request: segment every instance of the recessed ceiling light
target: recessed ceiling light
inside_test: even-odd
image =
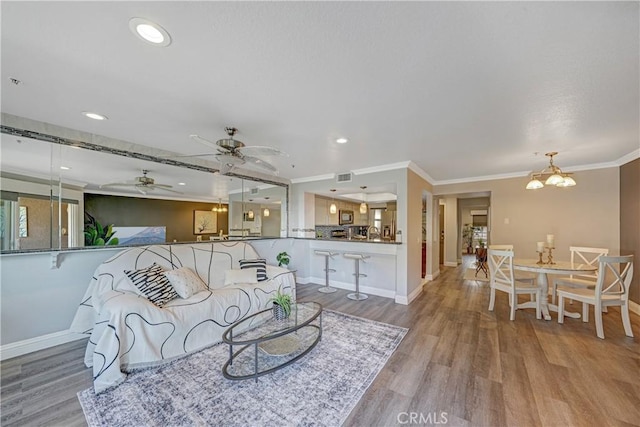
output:
[[[338,138],[337,140],[336,138],[336,143],[343,144],[347,143],[348,141],[348,139],[346,138]]]
[[[100,114],[91,112],[83,111],[82,114],[87,117],[96,120],[107,120],[108,118],[109,117]]]
[[[63,170],[69,170],[72,168],[64,166],[60,166],[60,169]]]
[[[147,42],[156,46],[167,47],[171,42],[171,37],[167,31],[159,25],[145,19],[135,17],[130,19],[129,23],[129,27],[132,32],[146,42]]]
[[[183,182],[179,182],[178,185],[183,186],[185,186],[187,184]]]

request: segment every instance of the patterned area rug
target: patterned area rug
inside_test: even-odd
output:
[[[221,368],[228,358],[228,345],[219,344],[163,366],[134,372],[120,385],[99,395],[95,395],[92,388],[79,392],[78,396],[89,426],[200,426],[205,425],[228,426],[297,426],[302,425],[337,426],[343,423],[407,333],[407,329],[325,310],[323,314],[323,338],[312,351],[294,364],[255,380],[234,381],[223,378]]]

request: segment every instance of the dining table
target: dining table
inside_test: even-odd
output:
[[[549,310],[558,312],[558,305],[548,303],[549,274],[558,275],[567,275],[579,273],[590,272],[597,270],[597,265],[577,264],[569,262],[559,261],[552,264],[542,263],[535,259],[513,259],[513,266],[514,270],[536,273],[537,285],[542,289],[541,309],[544,320],[551,320]],[[517,308],[536,308],[536,304],[532,300],[524,303],[518,304]],[[582,317],[579,313],[565,311],[565,316],[575,318]]]

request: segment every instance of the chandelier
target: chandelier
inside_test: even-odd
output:
[[[576,185],[576,181],[571,177],[569,173],[563,173],[561,169],[553,164],[553,156],[557,155],[557,152],[549,152],[544,155],[550,158],[550,165],[539,172],[531,173],[531,179],[526,186],[526,189],[538,189],[544,187],[544,185],[551,185],[559,187],[570,187]]]
[[[214,206],[211,210],[214,212],[226,212],[228,211],[227,207],[222,205],[221,203],[221,199],[219,199],[219,201],[218,206]]]

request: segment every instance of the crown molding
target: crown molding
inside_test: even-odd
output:
[[[531,171],[525,171],[523,172],[517,172],[511,173],[490,175],[484,176],[463,178],[457,179],[437,181],[433,185],[442,185],[457,184],[485,181],[514,178],[528,177],[531,173]]]
[[[408,168],[430,184],[435,185],[436,180],[432,177],[425,171],[412,161],[408,161]]]
[[[618,165],[619,166],[621,166],[637,159],[640,158],[640,148],[639,148],[626,155],[621,157],[615,161]]]
[[[291,182],[292,184],[305,183],[310,182],[321,181],[335,179],[335,174],[333,173],[331,174],[326,174],[307,177],[297,178],[292,179]]]

